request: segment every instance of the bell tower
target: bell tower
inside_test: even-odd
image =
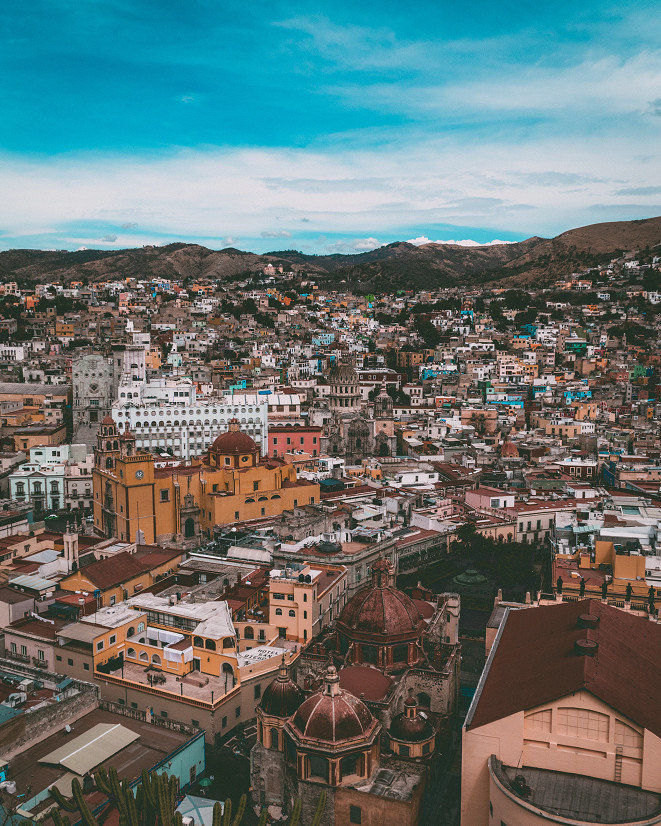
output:
[[[109,416],[103,419],[97,435],[97,444],[94,450],[94,464],[101,469],[113,472],[115,467],[115,463],[120,454],[120,437],[114,420]]]

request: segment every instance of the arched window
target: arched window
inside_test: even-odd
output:
[[[401,644],[393,647],[393,662],[398,663],[404,663],[408,661],[408,646],[405,644]]]
[[[276,608],[275,611],[275,615],[278,616],[282,616],[282,609],[280,608]]]
[[[127,658],[134,659],[136,658],[136,650],[132,648],[128,648],[126,654]]]
[[[342,758],[340,766],[341,770],[341,778],[343,778],[359,774],[360,755],[355,754],[353,755],[348,755]]]
[[[326,758],[316,755],[310,755],[309,760],[309,776],[327,781],[328,779],[328,761]]]
[[[128,629],[127,633],[127,637],[132,637],[135,633],[135,628],[132,626]]]
[[[194,636],[193,639],[193,645],[196,647],[200,647],[200,648],[204,647],[204,643],[202,638],[198,636]]]
[[[245,639],[254,639],[254,629],[250,626],[246,626],[244,630],[244,635]]]
[[[289,617],[295,617],[295,610],[289,610]]]
[[[279,749],[279,732],[277,728],[270,728],[270,747],[273,749]]]
[[[362,644],[361,648],[362,650],[362,658],[364,662],[376,665],[378,652],[377,646],[373,645],[366,644]]]
[[[216,649],[216,644],[214,640],[206,639],[205,642],[205,649],[215,651]]]
[[[425,692],[420,692],[417,696],[418,703],[421,707],[426,708],[430,708],[431,703],[431,699],[430,695]]]
[[[226,649],[230,648],[234,648],[235,642],[235,641],[233,637],[227,637],[223,639],[223,648]]]
[[[112,469],[113,465],[113,461],[112,458],[108,457],[106,460],[106,469]]]
[[[161,659],[159,655],[157,654],[153,654],[151,660],[152,664],[160,665],[161,663]]]
[[[142,661],[148,661],[148,656],[146,652],[142,651],[139,655],[139,659]]]

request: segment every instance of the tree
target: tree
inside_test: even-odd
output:
[[[432,349],[438,345],[441,339],[437,330],[431,322],[416,318],[414,326],[417,333],[428,347]]]

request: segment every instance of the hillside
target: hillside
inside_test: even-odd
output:
[[[261,255],[232,248],[215,251],[198,245],[179,243],[165,246],[111,251],[88,250],[73,252],[60,251],[12,250],[0,253],[0,278],[24,283],[117,280],[127,278],[202,278],[233,279],[271,263],[312,275],[319,283],[364,291],[387,291],[402,288],[419,288],[500,281],[510,284],[540,283],[583,267],[601,264],[624,252],[632,252],[661,245],[661,217],[635,221],[602,223],[570,230],[552,239],[533,237],[518,243],[476,247],[436,244],[417,246],[404,242],[396,242],[369,252],[351,255],[308,255],[292,250],[273,252]]]

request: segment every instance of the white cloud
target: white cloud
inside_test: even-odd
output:
[[[504,228],[517,233],[546,235],[595,221],[594,205],[611,204],[617,218],[638,217],[655,214],[658,196],[638,196],[635,204],[619,190],[645,186],[660,177],[658,158],[650,154],[646,135],[611,133],[595,133],[591,140],[577,141],[571,136],[467,144],[458,136],[401,145],[387,143],[357,152],[331,145],[323,150],[267,148],[183,150],[159,157],[134,155],[123,157],[101,154],[24,159],[10,155],[0,156],[0,222],[3,245],[19,246],[21,240],[49,228],[41,237],[41,246],[98,245],[98,224],[141,231],[118,235],[118,243],[127,246],[130,237],[140,244],[180,239],[219,239],[218,228],[223,227],[223,237],[259,239],[266,225],[305,226],[299,246],[318,234],[347,238],[346,244],[362,244],[353,251],[379,246],[378,238],[398,239],[411,234],[406,228],[444,224],[493,230],[495,239]],[[297,185],[313,180],[343,183],[317,187]]]
[[[354,249],[362,251],[372,250],[379,247],[380,243],[378,239],[371,237],[367,237],[369,238],[357,239],[353,242]]]
[[[260,237],[265,238],[291,238],[291,233],[282,229],[281,231],[263,231],[260,233]]]
[[[478,242],[470,239],[458,240],[443,240],[441,239],[434,241],[425,236],[420,236],[413,239],[409,239],[408,243],[418,246],[429,244],[439,244],[472,247],[498,245],[512,243],[514,242],[496,239],[486,242]]]

